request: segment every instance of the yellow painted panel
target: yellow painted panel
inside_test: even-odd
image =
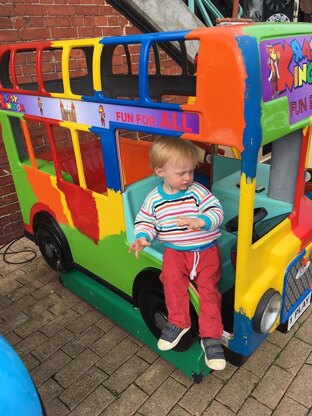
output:
[[[59,48],[63,48],[64,46],[71,47],[75,47],[75,48],[79,47],[97,45],[103,38],[101,37],[97,37],[99,38],[85,38],[77,39],[71,40],[73,39],[65,40],[60,40],[52,41],[51,43],[52,47]]]
[[[98,212],[99,222],[99,238],[100,240],[107,236],[119,234],[121,231],[125,231],[125,222],[123,210],[123,202],[121,192],[115,192],[114,190],[108,189],[107,195],[102,195],[94,192],[93,194]]]
[[[93,77],[94,87],[95,91],[102,91],[101,76],[100,68],[101,66],[101,56],[103,47],[104,46],[100,44],[96,44],[94,49],[93,56]]]
[[[71,134],[75,157],[78,175],[79,181],[80,186],[84,189],[86,189],[87,188],[84,171],[83,165],[81,152],[79,144],[79,140],[78,135],[76,130],[72,129],[71,130]]]
[[[246,182],[246,178],[242,174],[241,181],[241,190],[239,216],[238,252],[237,261],[235,291],[235,310],[244,313],[247,317],[252,318],[259,301],[262,296],[269,288],[273,288],[282,293],[285,273],[287,267],[290,263],[300,252],[301,242],[299,238],[295,236],[291,228],[291,223],[289,219],[286,219],[254,244],[251,241],[253,222],[254,192],[255,181]]]
[[[90,131],[91,127],[91,126],[75,122],[72,122],[64,120],[65,121],[60,121],[60,126],[67,128],[71,130],[72,129],[84,131]]]
[[[251,239],[253,227],[253,218],[254,198],[256,181],[247,180],[245,174],[243,173],[240,180],[240,191],[239,214],[239,230],[237,244],[238,252],[237,261],[236,276],[238,289],[246,290],[245,289],[248,285],[248,279],[247,275],[249,264],[249,259],[251,247]]]
[[[285,273],[288,266],[298,254],[300,250],[301,241],[293,233],[291,229],[291,223],[289,219],[286,219],[256,243],[252,245],[246,255],[246,263],[245,276],[236,277],[238,282],[235,303],[235,310],[240,310],[242,307],[249,318],[253,317],[259,301],[262,296],[269,288],[273,288],[282,294]],[[244,281],[245,285],[239,283]]]
[[[81,100],[82,95],[73,94],[71,90],[70,83],[69,62],[71,48],[94,47],[93,66],[93,78],[96,82],[97,88],[100,84],[100,76],[99,72],[100,64],[100,51],[102,50],[102,46],[99,42],[103,39],[100,37],[98,38],[80,39],[55,41],[51,42],[52,47],[62,49],[62,73],[64,89],[64,93],[51,93],[51,96],[57,98],[76,99]]]

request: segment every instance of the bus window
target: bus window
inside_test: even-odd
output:
[[[80,95],[93,95],[94,90],[93,86],[92,71],[93,47],[86,47],[82,48],[71,48],[69,56],[69,65],[70,87],[73,94]]]
[[[42,51],[42,75],[43,83],[45,91],[49,92],[60,93],[64,93],[64,90],[62,76],[62,68],[61,64],[62,54],[62,49],[46,49]]]
[[[239,200],[240,194],[241,159],[234,157],[232,148],[227,146],[218,146],[213,153],[212,166],[212,180],[213,178],[212,190],[213,194],[219,199],[223,207],[225,218],[221,228],[225,229],[226,222],[238,215]]]
[[[187,104],[190,96],[194,97],[196,94],[196,74],[192,59],[188,53],[188,49],[187,44],[194,41],[183,41],[174,43],[180,57],[179,63],[172,59],[165,50],[166,42],[162,43],[154,43],[150,51],[148,66],[148,80],[149,96],[150,100],[175,104]],[[179,83],[176,83],[177,79],[179,79]],[[193,103],[196,101],[193,98]]]
[[[132,72],[131,71],[131,63],[130,58],[127,53],[128,49],[124,46],[126,45],[117,45],[114,49],[113,53],[112,62],[112,73],[115,74],[120,74],[127,75]]]
[[[236,149],[226,146],[218,146],[213,153],[213,182],[215,183],[228,176],[234,173],[239,175],[240,177],[241,161],[239,155],[240,154],[234,150]]]
[[[10,62],[11,51],[7,49],[0,57],[0,66],[1,64],[0,78],[1,86],[4,88],[11,88],[13,87],[12,76],[12,70]]]
[[[34,48],[34,50],[17,50],[16,52],[14,64],[15,68],[14,69],[16,76],[17,83],[18,87],[24,90],[30,90],[34,91],[38,90],[38,83],[36,65],[36,60],[37,52]]]
[[[34,155],[36,159],[41,159],[47,161],[53,161],[51,149],[45,124],[37,120],[27,119],[27,124],[30,137]]]
[[[58,125],[52,125],[53,139],[55,144],[58,161],[62,174],[63,179],[74,184],[79,185],[79,179],[74,150],[70,130],[67,129]]]
[[[149,76],[153,75],[160,74],[161,69],[160,68],[160,62],[159,55],[157,47],[157,45],[153,45],[149,52],[148,67],[148,74]]]
[[[49,127],[47,123],[43,123],[36,120],[26,118],[28,119],[21,121],[25,141],[27,145],[28,151],[28,155],[22,162],[26,165],[30,167],[36,168],[40,171],[53,176],[56,176],[55,166],[49,139],[49,135],[48,131]]]
[[[264,163],[258,163],[256,181],[255,208],[265,207],[266,213],[262,220],[256,223],[254,235],[254,243],[274,228],[292,213],[294,205],[295,194],[298,190],[297,183],[298,167],[302,141],[302,134],[299,130],[272,142],[271,150],[271,159]]]
[[[29,160],[29,158],[28,151],[26,146],[25,139],[20,120],[19,118],[13,117],[10,116],[9,118],[13,134],[14,139],[20,162],[24,163],[25,161]]]
[[[140,45],[136,44],[109,44],[104,46],[101,57],[101,75],[102,91],[103,95],[109,98],[129,99],[133,100],[138,98],[139,94],[138,75],[138,65]],[[131,57],[130,51],[134,50],[135,54]]]
[[[269,163],[271,156],[272,145],[271,142],[260,147],[260,149],[258,155],[258,161],[262,162],[263,163]]]
[[[126,186],[138,181],[146,177],[154,174],[153,170],[150,165],[150,149],[152,142],[162,136],[148,133],[120,129],[117,134],[119,147],[122,177],[124,186]],[[201,183],[208,188],[210,187],[211,166],[208,155],[210,154],[210,146],[195,142],[198,152],[198,165],[194,173],[194,180]]]
[[[99,136],[91,132],[77,131],[78,137],[82,160],[82,167],[83,167],[86,184],[86,187],[91,190],[98,193],[106,193],[107,189],[105,171],[102,152],[100,140]]]

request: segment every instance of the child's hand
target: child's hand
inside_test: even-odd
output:
[[[205,223],[203,219],[199,218],[177,217],[177,225],[180,227],[186,226],[190,229],[197,230],[199,230],[205,227]]]
[[[139,255],[139,251],[140,252],[146,247],[151,245],[151,243],[147,241],[145,237],[141,237],[140,239],[135,240],[135,242],[131,244],[130,243],[129,251],[127,252],[135,251],[135,256],[138,260]]]

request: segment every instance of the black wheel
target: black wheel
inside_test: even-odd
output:
[[[163,292],[157,288],[150,287],[152,288],[144,288],[139,292],[138,301],[138,305],[143,319],[150,330],[157,339],[159,338],[163,328],[166,324],[168,315]],[[195,316],[195,312],[191,306],[192,328],[182,337],[178,345],[173,350],[181,352],[186,350],[192,345],[195,335],[197,335],[197,324]]]
[[[53,269],[60,272],[64,272],[70,270],[72,263],[72,259],[68,244],[64,236],[51,224],[47,223],[37,225],[35,233],[36,241],[37,244],[43,257],[49,266]]]

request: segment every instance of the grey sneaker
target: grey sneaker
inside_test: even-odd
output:
[[[224,369],[226,365],[226,361],[224,356],[223,349],[218,339],[208,338],[205,338],[201,339],[201,345],[203,350],[205,354],[205,362],[207,366],[213,370],[222,370]]]
[[[171,322],[167,322],[166,326],[163,329],[160,337],[157,344],[159,350],[165,351],[173,349],[179,342],[184,334],[190,329],[190,327],[184,329],[180,328],[175,325],[170,323]]]

